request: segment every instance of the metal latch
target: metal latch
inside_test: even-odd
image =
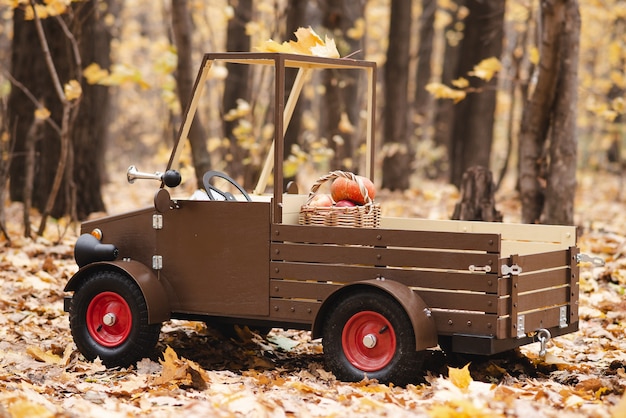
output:
[[[152,225],[153,229],[158,230],[162,229],[163,227],[163,218],[162,214],[153,214],[152,221]]]
[[[154,255],[152,258],[152,267],[154,270],[158,270],[162,269],[163,265],[163,263],[162,256],[158,255]]]
[[[551,333],[546,329],[539,329],[537,332],[536,337],[537,339],[540,343],[540,348],[539,355],[541,358],[545,358],[547,351],[547,350],[546,346],[549,341],[551,338]]]
[[[525,315],[518,315],[517,320],[517,338],[523,338],[526,336],[525,327]]]
[[[605,265],[605,260],[600,257],[593,257],[586,254],[580,253],[576,255],[576,260],[578,263],[583,262],[588,262],[592,264],[593,266],[597,267],[601,267]]]
[[[504,276],[513,275],[519,275],[522,273],[522,269],[519,265],[515,264],[511,266],[506,265],[506,264],[501,266],[502,273]]]
[[[487,273],[491,272],[491,265],[481,266],[470,265],[468,268],[470,272],[487,272]]]

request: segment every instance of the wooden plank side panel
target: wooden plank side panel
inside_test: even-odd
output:
[[[443,291],[425,290],[415,290],[418,294],[430,308],[467,311],[475,311],[481,313],[494,314],[498,314],[498,308],[502,309],[506,309],[506,304],[504,300],[500,300],[497,295]],[[499,307],[501,303],[505,303],[503,307]]]
[[[570,289],[568,285],[563,287],[548,289],[541,291],[524,294],[520,294],[518,298],[518,313],[522,314],[526,311],[530,311],[549,308],[558,305],[564,305],[568,303],[569,299]]]
[[[451,335],[457,333],[471,335],[481,335],[494,336],[497,338],[505,338],[507,322],[505,318],[500,318],[496,315],[485,314],[466,312],[433,310],[432,314],[435,320],[437,330],[440,335]]]
[[[534,271],[552,269],[570,265],[570,250],[569,249],[556,251],[520,256],[517,261],[517,263],[522,269],[522,274]]]
[[[303,281],[281,280],[272,279],[270,282],[270,295],[272,298],[295,299],[309,299],[319,301],[323,301],[331,294],[338,289],[342,285],[325,282]]]
[[[281,225],[273,224],[272,229],[272,240],[298,243],[325,244],[358,245],[381,247],[401,247],[466,251],[473,251],[499,253],[500,249],[500,237],[496,234],[490,234],[476,233],[472,234],[431,231],[401,230],[373,228],[361,228],[288,225]]]
[[[284,321],[296,323],[312,324],[321,306],[321,302],[317,302],[285,299],[276,299],[272,298],[270,301],[270,320]]]
[[[501,296],[506,295],[508,279],[501,279],[495,274],[424,270],[404,268],[393,268],[370,266],[346,265],[275,261],[270,264],[270,278],[281,279],[325,281],[344,283],[380,278],[397,281],[411,287],[416,287],[434,289],[446,289],[466,291],[483,292]]]
[[[471,265],[480,266],[497,266],[499,259],[497,254],[464,253],[390,248],[377,248],[358,246],[342,246],[309,244],[271,243],[271,260],[338,264],[348,264],[378,266],[412,267],[453,270],[468,270]]]
[[[570,283],[570,269],[567,265],[558,269],[545,271],[533,272],[527,274],[521,273],[518,285],[518,289],[520,293],[543,288],[548,288],[567,285]]]

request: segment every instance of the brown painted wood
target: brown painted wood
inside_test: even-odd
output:
[[[521,256],[518,259],[517,264],[522,268],[523,272],[526,272],[556,268],[563,266],[568,266],[570,263],[569,256],[570,250],[560,250],[558,251],[554,251]]]
[[[475,313],[461,312],[450,312],[433,310],[433,314],[439,335],[451,335],[456,333],[472,335],[482,335],[495,336],[498,338],[505,338],[506,331],[504,328],[508,324],[503,318],[499,318],[495,315],[487,315]]]
[[[320,302],[303,301],[299,300],[277,299],[270,299],[270,319],[273,320],[309,324],[313,322],[321,304]]]
[[[494,266],[498,265],[498,258],[496,254],[463,253],[439,251],[435,253],[431,251],[387,248],[375,248],[360,246],[342,246],[309,244],[271,243],[271,260],[278,260],[308,262],[336,264],[377,265],[404,267],[414,267],[459,270],[468,270],[470,265],[482,266],[489,265]]]
[[[519,313],[559,305],[563,305],[568,303],[570,290],[569,286],[564,286],[564,287],[548,289],[541,291],[519,295],[518,307]]]
[[[520,277],[518,284],[518,292],[525,292],[537,289],[568,285],[570,281],[570,270],[569,266],[563,266],[562,268],[554,270],[542,271],[526,274],[523,273]]]
[[[270,265],[270,277],[280,279],[330,281],[341,283],[345,283],[378,278],[397,281],[411,287],[482,292],[500,295],[508,295],[508,289],[498,283],[507,279],[498,279],[496,274],[473,273],[449,271],[437,271],[402,268],[393,269],[382,267],[354,265],[344,265],[313,263],[273,261]]]
[[[291,225],[282,225],[272,224],[272,240],[297,243],[332,244],[403,247],[431,249],[468,250],[484,252],[499,253],[500,249],[500,238],[499,234],[475,233],[435,232],[429,231],[414,231],[372,228],[359,228]]]

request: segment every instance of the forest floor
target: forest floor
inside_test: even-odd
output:
[[[620,194],[620,183],[614,175],[580,175],[576,214],[581,251],[607,260],[604,267],[581,266],[580,331],[550,340],[546,357],[540,358],[538,343],[528,345],[516,352],[488,359],[472,359],[468,374],[460,361],[449,362],[441,352],[433,351],[422,376],[416,377],[416,383],[403,388],[367,380],[356,383],[340,383],[323,366],[321,341],[311,341],[309,332],[274,329],[265,339],[243,328],[238,338],[228,339],[201,323],[174,321],[165,323],[155,355],[128,369],[107,369],[98,362],[86,362],[77,351],[70,334],[67,314],[63,312],[64,285],[76,270],[72,254],[78,226],[51,222],[44,237],[33,240],[21,238],[21,206],[13,204],[6,207],[11,244],[4,240],[0,260],[0,417],[188,417],[369,417],[373,416],[442,418],[447,417],[626,417],[626,298],[626,203]],[[384,213],[447,219],[458,196],[454,189],[425,181],[418,190],[405,193],[380,193]],[[131,196],[111,185],[106,192],[112,213],[149,203],[152,196]],[[500,194],[497,205],[507,220],[515,221],[520,208],[514,192]]]

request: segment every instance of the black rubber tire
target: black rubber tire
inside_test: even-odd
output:
[[[389,295],[375,289],[364,289],[349,295],[331,308],[325,319],[322,342],[326,367],[333,372],[336,378],[343,381],[359,381],[365,378],[375,379],[382,383],[393,383],[401,387],[419,380],[423,361],[422,353],[416,351],[415,336],[409,317],[401,305]],[[395,334],[395,349],[389,352],[390,358],[376,370],[365,370],[359,367],[358,361],[351,361],[345,353],[356,348],[344,347],[343,337],[344,329],[351,319],[369,315],[372,312],[384,319],[390,326],[383,332],[390,332]]]
[[[149,324],[147,304],[139,287],[132,279],[117,271],[102,270],[92,273],[75,292],[71,300],[69,311],[71,333],[78,350],[89,360],[93,360],[99,357],[107,367],[126,367],[150,355],[154,349],[158,341],[162,324]],[[107,346],[98,341],[90,331],[88,323],[88,310],[90,305],[104,296],[105,294],[126,302],[128,315],[130,320],[127,327],[127,335],[121,336],[119,342],[115,341]]]

